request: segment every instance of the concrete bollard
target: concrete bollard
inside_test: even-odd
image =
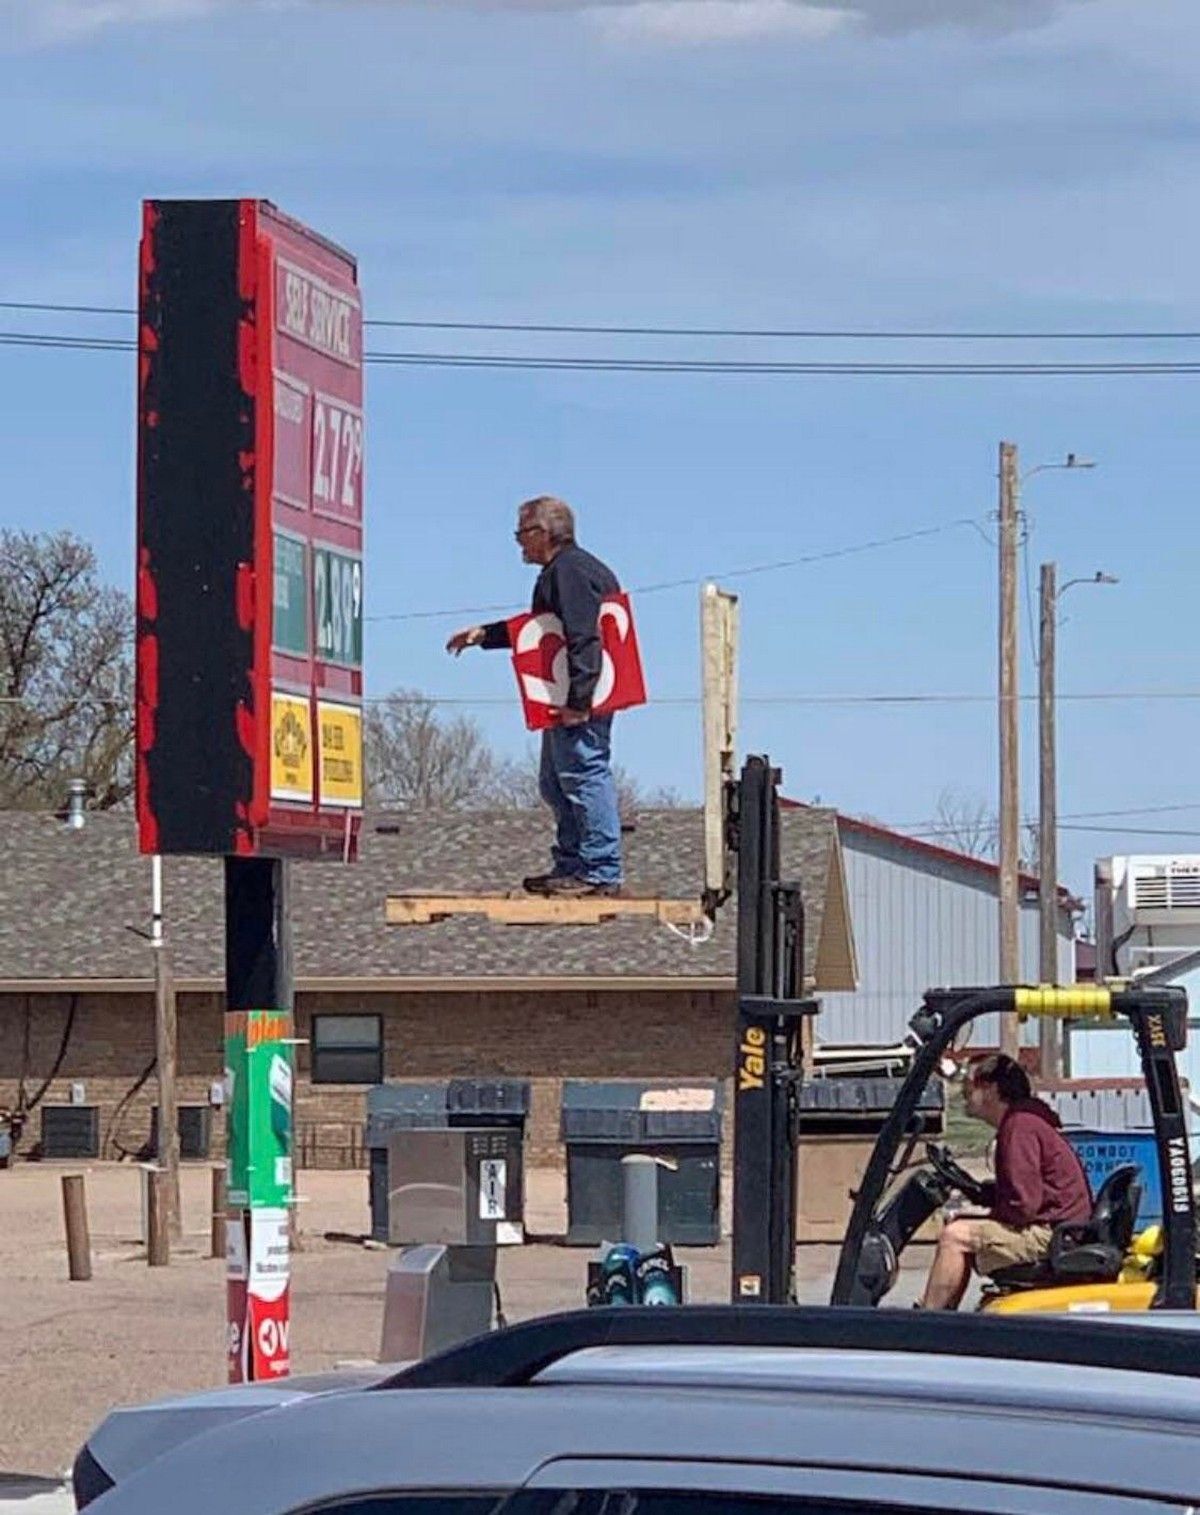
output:
[[[658,1173],[660,1160],[645,1154],[631,1154],[622,1158],[622,1240],[642,1254],[652,1251],[658,1243]]]

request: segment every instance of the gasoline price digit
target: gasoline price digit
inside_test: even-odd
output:
[[[340,515],[359,516],[361,507],[360,495],[363,448],[363,424],[361,416],[319,397],[314,403],[313,422],[312,496],[315,504],[324,504]]]
[[[323,660],[356,667],[361,665],[362,652],[361,621],[362,605],[360,560],[318,547],[314,554],[314,594],[316,614],[317,656]]]

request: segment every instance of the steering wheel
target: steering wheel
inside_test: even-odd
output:
[[[971,1175],[955,1159],[947,1146],[927,1142],[925,1149],[926,1159],[940,1178],[953,1189],[963,1194],[975,1203],[981,1202],[983,1190],[981,1182]]]

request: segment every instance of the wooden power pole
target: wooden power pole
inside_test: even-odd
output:
[[[1015,984],[1021,981],[1019,926],[1019,832],[1020,816],[1018,750],[1017,595],[1018,496],[1019,487],[1017,444],[1001,441],[999,452],[999,733],[1000,784],[999,823],[999,981],[1004,984]],[[1001,1026],[1001,1050],[1016,1058],[1019,1042],[1016,1016],[1005,1014]]]
[[[162,859],[155,854],[152,858],[152,920],[151,939],[155,969],[155,1022],[158,1096],[157,1162],[164,1175],[169,1236],[177,1241],[183,1237],[179,1178],[180,1151],[176,1083],[177,1061],[177,1027],[176,1004],[172,971],[163,928]]]
[[[1040,587],[1039,680],[1039,976],[1044,984],[1058,981],[1057,818],[1056,729],[1056,616],[1057,602],[1056,569],[1054,563],[1041,564]],[[1039,1030],[1042,1077],[1054,1079],[1062,1077],[1062,1047],[1061,1024],[1055,1017],[1042,1017]]]

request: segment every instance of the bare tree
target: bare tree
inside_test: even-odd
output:
[[[997,816],[982,797],[947,787],[939,795],[935,809],[935,821],[932,830],[936,841],[972,857],[991,858],[995,855],[998,838]]]
[[[367,710],[364,729],[365,767],[372,801],[408,809],[457,809],[486,807],[495,792],[497,761],[478,724],[467,716],[440,719],[434,702],[414,691],[399,688]]]
[[[93,808],[108,808],[127,799],[132,789],[133,676],[131,655],[133,620],[131,601],[123,592],[99,584],[92,547],[70,533],[38,534],[0,530],[0,805],[12,808],[42,808],[62,805],[70,779],[84,779]]]
[[[539,788],[540,755],[536,749],[529,748],[522,758],[502,761],[496,766],[492,802],[499,808],[531,809],[541,803]],[[613,764],[613,772],[617,790],[619,812],[624,819],[641,810],[682,808],[686,803],[677,790],[670,786],[645,786],[621,764]]]
[[[371,799],[377,803],[411,809],[535,809],[540,805],[538,749],[531,747],[519,758],[501,758],[491,748],[478,724],[468,717],[441,718],[434,702],[417,692],[400,688],[369,709],[365,721],[365,763]],[[614,769],[621,815],[626,816],[639,809],[679,807],[683,802],[675,790],[663,787],[647,789],[617,764]]]

